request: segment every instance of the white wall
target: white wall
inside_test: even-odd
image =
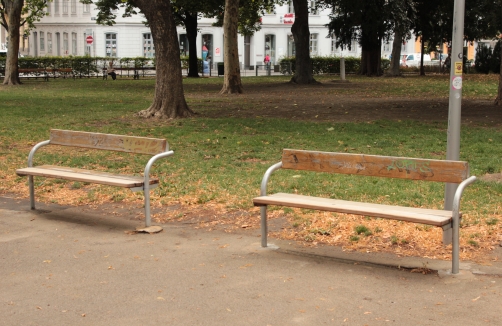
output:
[[[29,43],[33,45],[38,44],[38,52],[31,45],[28,53],[33,56],[37,52],[39,56],[52,55],[57,55],[56,33],[60,33],[61,42],[59,47],[61,55],[84,55],[86,48],[85,39],[86,31],[90,31],[94,38],[90,55],[106,56],[105,39],[105,33],[117,33],[117,57],[134,57],[143,55],[143,33],[149,33],[149,29],[143,25],[145,18],[141,15],[123,18],[120,9],[116,14],[116,26],[102,26],[95,23],[97,12],[94,5],[90,5],[90,10],[86,12],[86,5],[76,1],[75,13],[71,12],[71,0],[68,2],[69,6],[68,13],[64,15],[62,7],[63,0],[55,0],[50,3],[50,15],[44,18],[36,24],[37,28],[31,32]],[[291,33],[291,17],[284,17],[288,14],[288,5],[277,6],[274,13],[263,15],[262,20],[262,29],[252,36],[250,42],[249,59],[250,65],[262,64],[265,54],[265,34],[275,35],[275,56],[272,63],[277,63],[280,59],[288,54],[288,38]],[[325,26],[329,21],[330,10],[325,10],[316,15],[310,15],[310,34],[317,34],[317,52],[311,55],[328,56],[332,55],[343,56],[360,56],[360,50],[358,46],[349,51],[348,49],[331,51],[331,37],[327,38],[328,30]],[[199,22],[199,33],[197,43],[197,55],[202,58],[202,34],[213,34],[213,55],[212,62],[223,62],[223,28],[212,26],[214,19],[202,18]],[[239,59],[243,64],[248,54],[244,52],[244,37],[239,35]],[[41,31],[45,33],[45,51],[40,51],[40,41],[34,43],[35,31],[38,39]],[[69,33],[69,49],[68,53],[63,52],[63,33]],[[71,33],[77,33],[77,51],[73,54],[71,44]],[[53,41],[53,48],[52,53],[48,53],[47,40],[47,33],[52,33]],[[182,27],[177,27],[178,35],[186,33]],[[382,53],[382,57],[388,57],[390,50]],[[56,6],[59,2],[59,13],[56,13]],[[216,49],[220,49],[220,54],[215,53]]]

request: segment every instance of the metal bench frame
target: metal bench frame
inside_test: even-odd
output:
[[[148,162],[145,166],[143,180],[139,186],[121,186],[128,188],[132,191],[144,191],[145,221],[146,228],[151,225],[150,201],[150,190],[158,186],[158,181],[151,185],[150,173],[151,167],[158,159],[167,157],[174,154],[173,150],[169,150],[169,146],[166,140],[143,137],[137,137],[85,132],[51,129],[51,139],[36,144],[31,150],[28,157],[28,168],[23,169],[19,169],[15,172],[21,176],[28,176],[29,180],[30,206],[33,211],[35,207],[34,176],[39,176],[66,179],[67,180],[75,180],[77,179],[60,176],[49,176],[33,172],[33,159],[35,154],[41,147],[53,144],[74,147],[83,147],[93,149],[103,149],[112,151],[116,151],[145,154],[155,154]],[[85,182],[111,185],[108,183],[97,182],[91,178],[83,181],[80,174],[78,180]],[[73,143],[69,138],[86,138],[84,143]],[[111,146],[102,143],[103,139],[111,139],[116,143]],[[127,143],[136,142],[138,145],[133,149],[123,144]],[[151,144],[153,144],[152,148],[146,148]],[[48,169],[56,174],[53,169]]]
[[[273,165],[267,169],[261,182],[260,197],[253,198],[254,206],[260,206],[261,222],[261,247],[267,247],[268,228],[267,223],[267,205],[274,205],[323,210],[360,215],[369,215],[373,212],[373,216],[410,222],[427,224],[443,228],[443,244],[452,243],[452,273],[456,275],[459,271],[459,231],[461,214],[460,209],[460,202],[464,189],[476,180],[475,176],[469,176],[468,162],[456,161],[448,161],[369,155],[308,151],[285,149],[283,153],[282,161]],[[354,202],[289,194],[277,194],[267,195],[267,185],[272,173],[283,168],[297,170],[301,170],[370,176],[441,182],[458,183],[453,202],[452,210],[436,210]],[[398,162],[407,162],[402,165]],[[357,203],[362,206],[357,208]]]

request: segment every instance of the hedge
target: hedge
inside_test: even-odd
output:
[[[335,74],[340,73],[340,57],[328,57],[316,56],[311,58],[312,66],[314,74]],[[286,57],[281,59],[279,63],[281,70],[282,74],[289,73],[295,73],[295,57]],[[359,71],[361,58],[356,57],[345,57],[345,69],[346,73],[356,73]],[[388,69],[390,65],[390,60],[381,58],[381,62],[382,70]]]

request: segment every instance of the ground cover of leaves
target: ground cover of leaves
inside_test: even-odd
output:
[[[238,96],[242,103],[247,103],[245,108],[237,106],[231,101],[222,101],[215,110],[197,110],[197,104],[193,107],[201,117],[217,118],[230,116],[236,118],[262,117],[341,122],[368,122],[378,120],[414,120],[423,122],[446,121],[448,116],[448,97],[372,96],[371,90],[365,90],[368,94],[362,96],[358,84],[335,82],[324,82],[320,84],[302,86],[283,82],[274,86],[257,84],[246,85],[244,94]],[[396,221],[361,217],[352,215],[281,208],[269,211],[271,236],[300,242],[307,246],[322,244],[342,246],[345,250],[355,250],[367,252],[384,251],[406,256],[419,256],[451,260],[451,246],[443,247],[441,239],[441,229]],[[159,223],[178,222],[210,229],[224,229],[229,232],[259,228],[259,211],[256,207],[250,210],[228,209],[228,202],[240,200],[229,196],[226,204],[211,203],[197,204],[196,194],[185,196],[167,203],[153,194],[152,199],[153,220]],[[54,192],[51,186],[37,188],[37,192],[45,192],[44,201],[61,205],[81,205],[86,209],[119,216],[133,217],[139,220],[143,218],[143,198],[141,193],[121,192],[118,201],[116,191],[99,190],[100,195],[89,201],[89,193],[102,188],[95,185],[87,185],[77,189],[65,184]],[[502,243],[501,224],[470,224],[462,229],[461,259],[488,263],[502,259],[500,247]],[[502,109],[493,105],[493,99],[465,99],[462,104],[462,123],[496,127],[502,125]],[[200,103],[201,108],[205,103],[221,99],[218,85],[210,85],[202,92],[191,92],[192,85],[188,85],[186,97]],[[8,191],[25,198],[29,190],[24,184]],[[492,174],[483,177],[492,182],[501,182],[501,174]],[[347,89],[347,94],[329,93],[331,89]],[[502,217],[493,215],[487,218],[502,221]],[[4,181],[9,182],[16,176],[4,176]],[[464,216],[465,221],[476,217]],[[31,149],[27,144],[26,153]],[[130,117],[132,124],[136,118]]]

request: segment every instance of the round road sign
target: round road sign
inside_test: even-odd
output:
[[[93,43],[93,37],[94,36],[90,35],[86,37],[86,43],[90,45]]]

